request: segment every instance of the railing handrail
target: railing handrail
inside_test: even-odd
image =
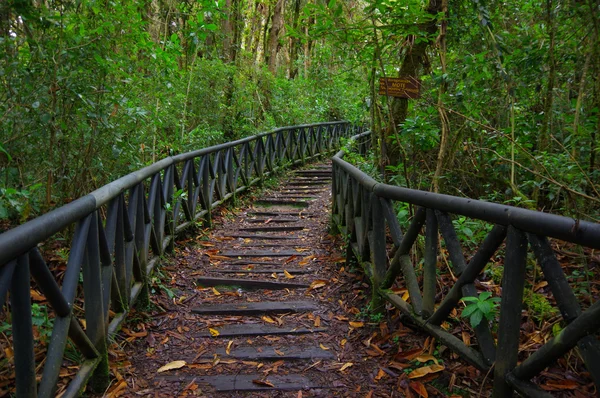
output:
[[[174,164],[178,164],[187,160],[206,155],[260,139],[266,136],[293,129],[303,129],[320,126],[330,126],[342,123],[347,123],[347,121],[338,121],[283,127],[241,139],[177,155],[166,157],[150,165],[130,173],[97,189],[92,192],[58,208],[54,209],[27,222],[4,232],[0,234],[0,268],[14,258],[33,248],[38,242],[43,241],[95,210],[106,204],[126,190],[131,188],[155,174]]]
[[[83,358],[76,376],[69,382],[63,397],[77,397],[87,383],[96,391],[104,391],[109,384],[108,341],[118,329],[135,303],[149,303],[150,276],[164,254],[172,251],[177,234],[198,221],[210,227],[213,210],[284,167],[300,164],[338,149],[342,137],[348,137],[359,130],[346,121],[284,127],[250,137],[166,158],[111,182],[90,193],[19,226],[0,234],[0,308],[4,308],[5,298],[10,297],[16,392],[18,396],[54,397],[68,339],[72,342]],[[41,366],[36,364],[32,317],[31,293],[32,279],[53,311],[53,324],[39,386],[37,380]],[[74,226],[65,269],[58,281],[37,246],[69,226]],[[83,306],[74,305],[80,298],[84,300]],[[85,328],[81,324],[80,319],[85,318]]]
[[[380,197],[406,202],[415,205],[433,208],[506,226],[512,225],[526,232],[543,235],[582,245],[596,249],[600,249],[600,224],[549,213],[525,209],[517,207],[474,199],[430,192],[422,190],[411,189],[379,182],[374,179],[356,167],[342,159],[344,152],[340,151],[333,157],[333,162],[354,177],[366,188]],[[355,139],[371,134],[367,132],[353,137]]]
[[[600,329],[600,301],[591,296],[589,308],[581,304],[550,242],[549,237],[591,248],[600,248],[600,224],[506,205],[406,188],[380,183],[353,165],[342,159],[345,151],[340,151],[333,157],[332,204],[332,223],[348,238],[346,264],[361,263],[372,285],[371,308],[383,310],[385,300],[410,319],[412,324],[421,328],[484,373],[493,371],[493,398],[512,396],[513,389],[525,396],[538,397],[550,396],[530,380],[541,375],[542,371],[576,347],[596,387],[600,390],[600,344],[595,335]],[[522,310],[529,257],[532,251],[549,291],[566,325],[557,335],[540,345],[535,352],[518,364],[523,352],[519,351],[521,338]],[[470,257],[464,251],[451,215],[458,215],[495,224]],[[468,343],[443,326],[445,321],[457,317],[464,297],[485,301],[486,306],[477,305],[476,312],[462,313],[461,317],[470,317],[477,344]],[[498,264],[498,257],[504,257],[501,291],[478,287],[477,280],[489,264]],[[492,302],[481,298],[481,289],[501,297],[497,332],[495,338],[487,318],[493,310]],[[438,283],[440,235],[444,243],[446,264],[453,277],[440,292]],[[394,206],[396,202],[417,206],[404,232]],[[358,144],[358,152],[363,154],[371,147],[369,132],[350,137]],[[401,296],[390,290],[397,282],[407,295]],[[412,250],[418,241],[421,250]],[[414,256],[421,257],[415,263]]]

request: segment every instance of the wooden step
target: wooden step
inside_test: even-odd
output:
[[[307,207],[311,204],[307,203],[309,202],[292,200],[274,199],[273,198],[269,199],[262,199],[255,202],[255,206],[284,206],[303,207]]]
[[[199,286],[208,287],[223,286],[238,287],[246,289],[264,289],[277,290],[301,288],[308,288],[309,285],[297,283],[288,283],[271,281],[246,279],[232,278],[200,277],[196,279]]]
[[[249,269],[245,268],[231,269],[225,269],[211,268],[205,272],[212,273],[237,274],[269,274],[284,275],[284,270],[285,269]],[[286,267],[285,271],[292,275],[311,274],[315,272],[310,269],[287,269]]]
[[[258,324],[237,324],[235,325],[225,325],[221,327],[214,327],[213,329],[219,332],[219,336],[213,336],[208,329],[196,335],[198,337],[213,337],[218,338],[231,337],[254,336],[281,335],[295,335],[315,333],[321,333],[328,330],[325,328],[313,328],[309,329],[304,327],[289,327],[291,326],[279,327],[270,325]]]
[[[219,348],[215,353],[223,358],[228,357],[244,360],[287,360],[291,361],[296,360],[327,359],[335,359],[335,354],[330,350],[324,350],[319,347],[312,347],[290,346],[278,349],[269,346],[259,347],[233,347],[228,355],[225,348]],[[214,358],[214,355],[207,355],[200,358],[210,359]]]
[[[274,235],[254,234],[229,234],[228,237],[247,239],[266,240],[290,240],[299,239],[298,236],[294,236],[292,235],[288,236],[284,235]]]
[[[292,218],[294,219],[288,218],[270,218],[264,219],[266,218],[262,218],[258,219],[245,219],[246,222],[251,223],[266,223],[268,220],[268,224],[275,223],[294,223],[299,221],[299,219],[297,218]]]
[[[259,211],[250,211],[246,213],[249,216],[264,216],[277,217],[294,216],[313,217],[317,215],[314,213],[310,213],[304,210],[298,210],[296,211],[281,211],[277,212]]]
[[[312,311],[320,309],[314,302],[306,301],[285,301],[281,302],[273,301],[268,302],[248,302],[236,303],[214,304],[204,305],[201,307],[191,309],[192,313],[204,315],[229,315],[233,316],[250,315],[256,315],[274,313],[294,313]]]
[[[296,231],[300,231],[304,229],[304,226],[272,226],[264,225],[266,226],[248,227],[239,229],[240,231],[255,232],[279,232]]]
[[[289,257],[300,253],[297,251],[288,251],[290,250],[276,252],[268,250],[243,250],[239,251],[224,251],[219,254],[226,257],[231,257],[235,258],[240,257]]]
[[[242,374],[201,376],[187,375],[168,375],[155,377],[155,380],[164,380],[172,382],[179,382],[184,386],[194,383],[200,386],[211,386],[218,392],[247,391],[251,392],[268,391],[295,391],[319,388],[331,388],[329,387],[321,387],[304,376],[295,374],[281,375],[270,375],[266,377],[263,373],[257,374]]]

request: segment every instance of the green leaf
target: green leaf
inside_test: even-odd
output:
[[[480,311],[476,311],[471,315],[470,320],[471,326],[475,328],[476,327],[480,324],[483,318],[483,313]]]
[[[480,300],[476,297],[471,296],[467,296],[460,299],[463,301],[472,302],[476,302]]]
[[[486,292],[488,291],[480,293],[479,298],[480,301],[483,301],[487,299],[492,296],[491,292]]]
[[[470,316],[474,312],[479,310],[477,305],[475,304],[471,304],[464,308],[462,312],[461,317],[466,317]]]
[[[492,311],[492,303],[488,301],[478,301],[477,304],[476,304],[480,311],[487,315],[489,313]]]

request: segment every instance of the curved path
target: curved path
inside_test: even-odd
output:
[[[329,235],[331,170],[329,165],[316,165],[307,170],[297,170],[281,180],[277,189],[264,192],[248,206],[233,213],[225,210],[217,225],[179,251],[173,265],[163,267],[165,280],[154,285],[163,294],[153,297],[160,307],[151,319],[129,322],[121,334],[133,344],[127,350],[132,365],[122,372],[131,375],[123,385],[127,396],[304,396],[366,396],[375,389],[386,386],[374,381],[379,369],[375,363],[381,347],[364,341],[379,324],[368,325],[357,320],[364,286],[360,276],[345,271],[343,258],[335,250],[334,238]],[[363,348],[370,348],[374,355],[363,360]],[[393,376],[394,371],[386,369]]]

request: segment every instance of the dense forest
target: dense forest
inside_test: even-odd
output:
[[[0,218],[18,222],[71,200],[119,176],[165,156],[253,134],[279,126],[342,119],[371,126],[377,140],[373,157],[364,162],[377,177],[405,186],[547,210],[580,218],[597,220],[600,201],[597,134],[600,127],[600,6],[596,0],[496,1],[426,0],[227,0],[67,1],[7,0],[0,5]],[[404,99],[378,95],[379,77],[411,76],[422,80],[420,99]]]

